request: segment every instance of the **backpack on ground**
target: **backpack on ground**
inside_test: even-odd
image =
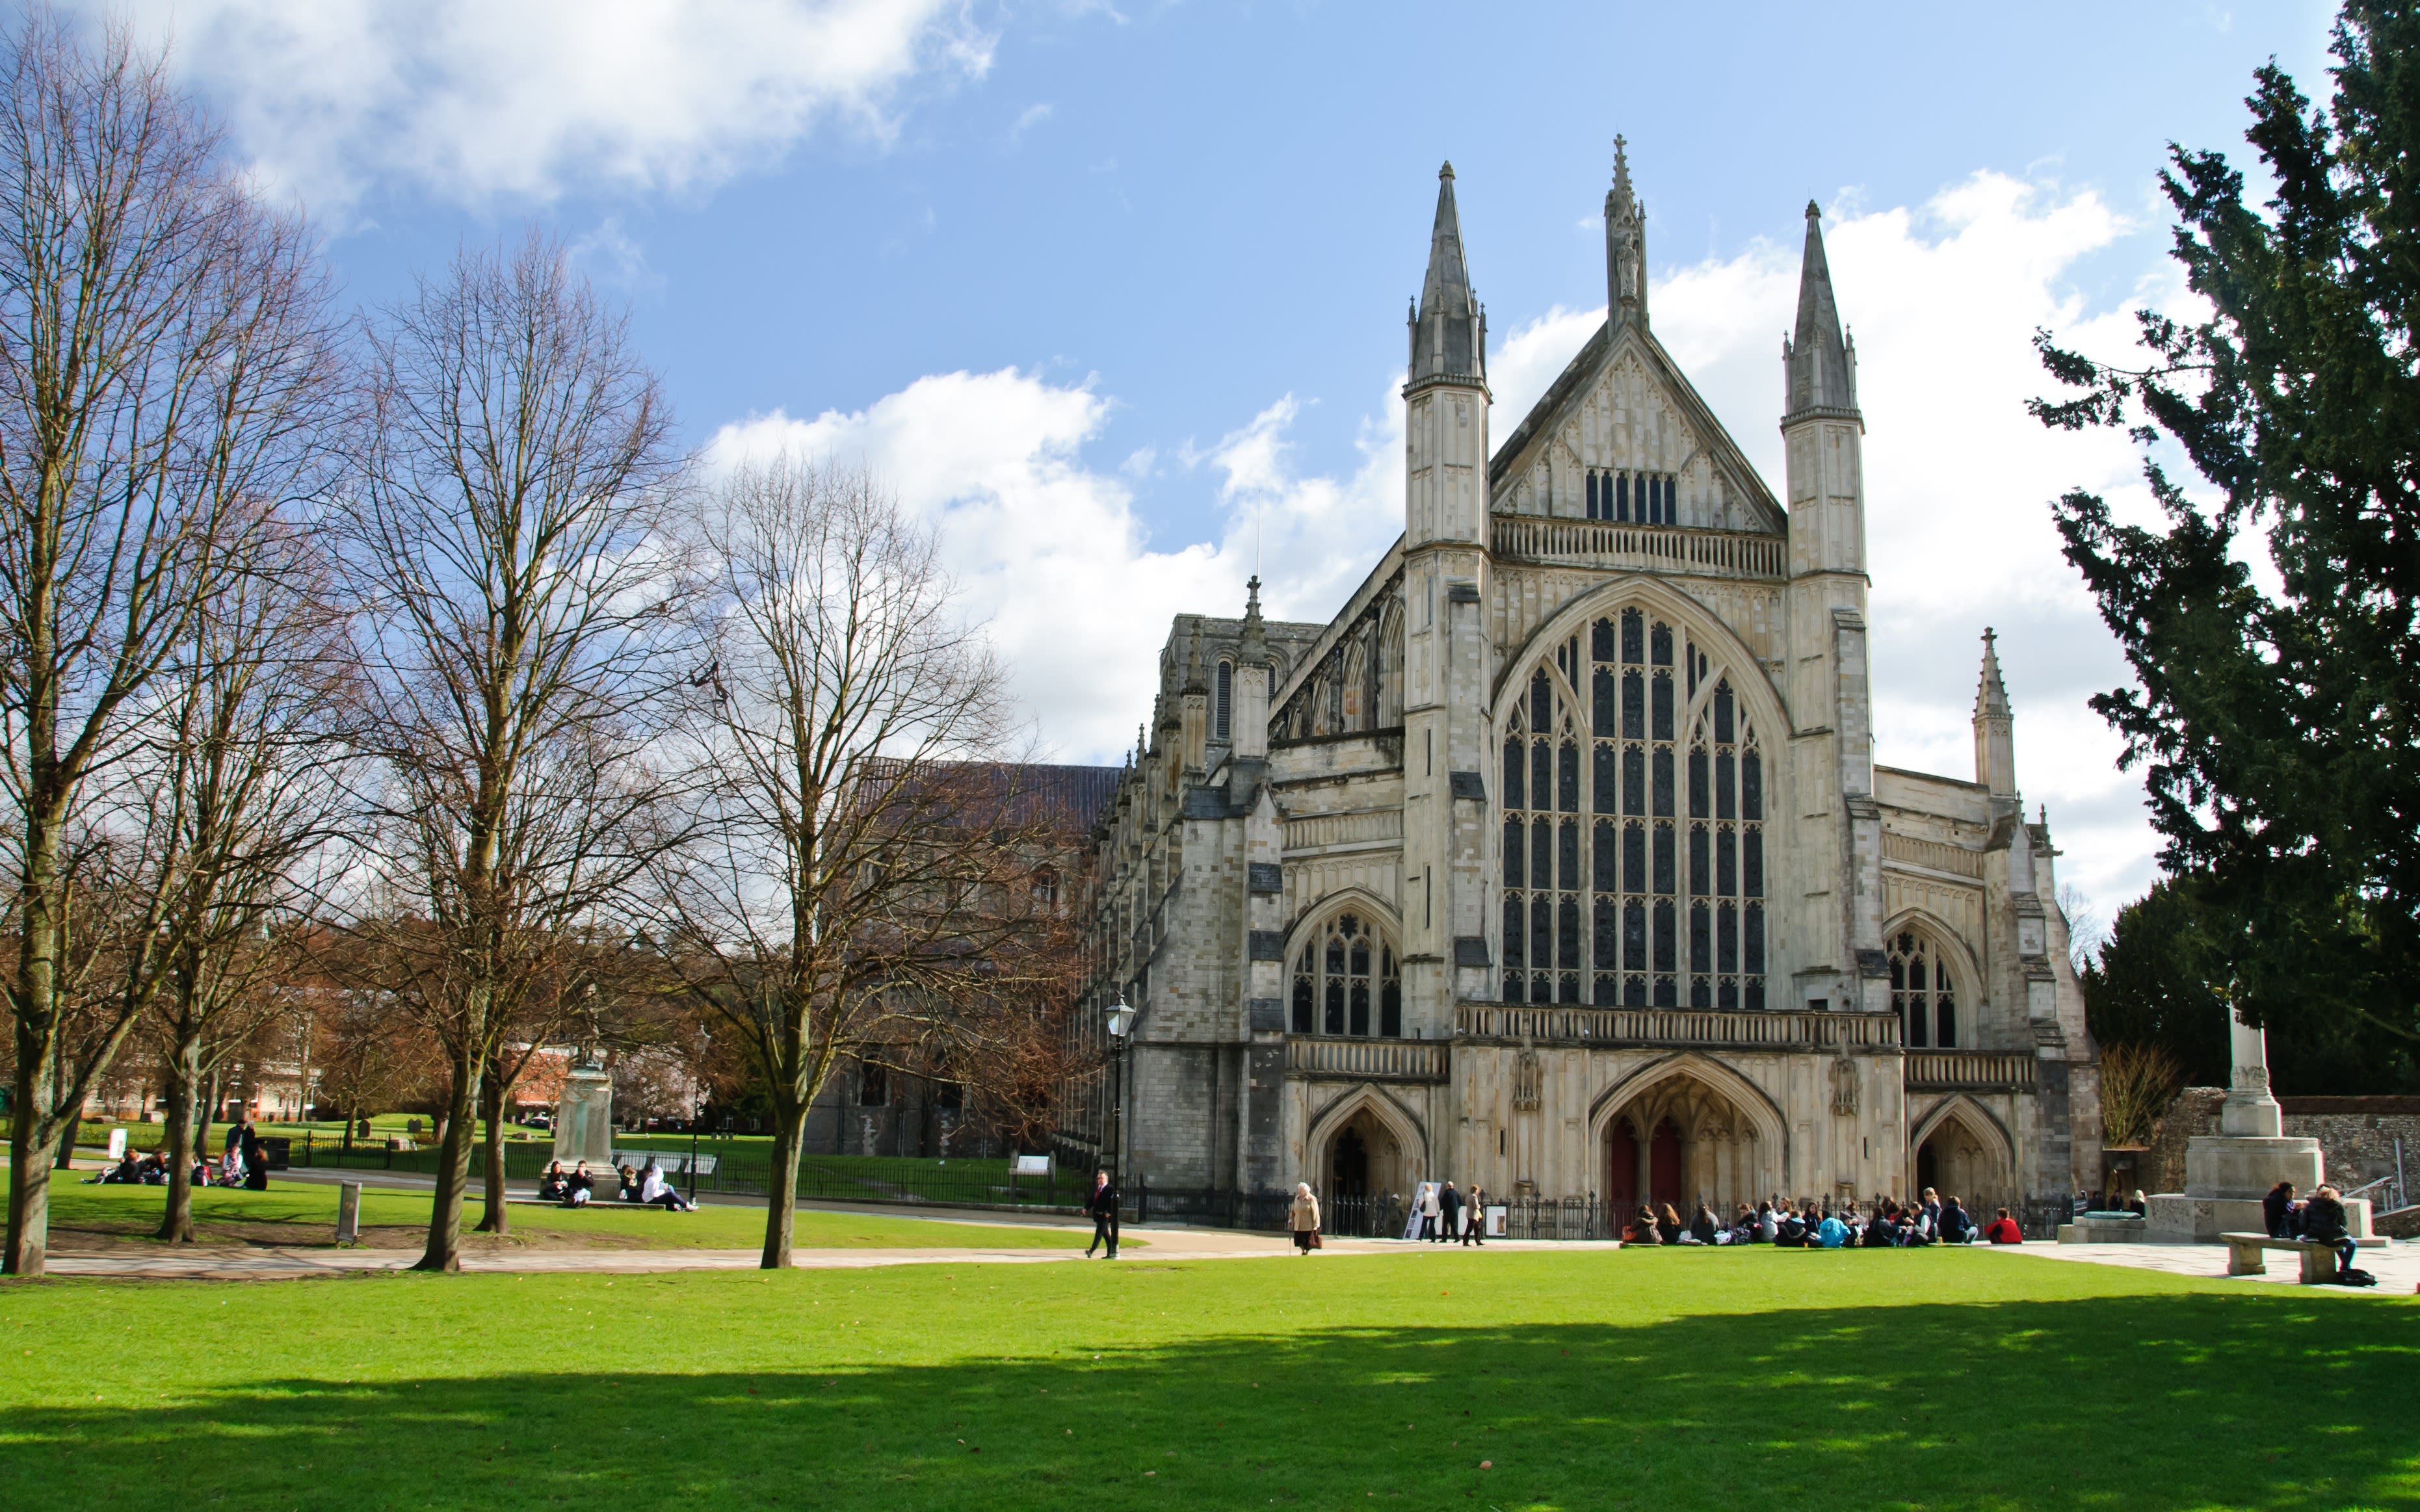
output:
[[[2335,1278],[2336,1284],[2351,1287],[2364,1288],[2378,1286],[2378,1279],[2374,1273],[2358,1268],[2346,1267],[2340,1269]]]

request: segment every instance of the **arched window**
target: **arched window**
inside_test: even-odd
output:
[[[1939,942],[1916,930],[1903,930],[1889,941],[1887,954],[1894,1007],[1902,1020],[1905,1045],[1912,1048],[1957,1048],[1959,1041],[1956,994],[1944,948]]]
[[[1597,620],[1535,671],[1510,718],[1502,755],[1502,996],[1508,1002],[1763,1009],[1765,1002],[1763,758],[1758,734],[1727,678],[1681,629],[1635,609]]]
[[[1214,739],[1223,742],[1231,741],[1231,708],[1233,663],[1221,659],[1217,665],[1216,673],[1214,724]]]
[[[1293,1033],[1398,1038],[1403,1034],[1400,966],[1389,941],[1361,915],[1348,910],[1335,915],[1322,927],[1308,933],[1297,948],[1293,968],[1292,1026]]]

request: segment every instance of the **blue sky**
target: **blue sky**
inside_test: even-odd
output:
[[[1619,131],[1648,208],[1656,329],[1776,484],[1778,361],[1806,199],[1823,201],[1843,313],[1859,337],[1868,423],[1880,760],[1962,775],[1980,626],[2001,629],[2027,798],[2048,803],[2069,877],[2105,913],[2152,876],[2137,787],[2082,700],[2124,669],[2057,556],[2043,501],[2078,482],[2127,496],[2135,462],[2121,445],[2043,436],[2016,408],[2041,385],[2024,339],[2036,324],[2120,352],[2131,302],[2177,301],[2153,181],[2167,140],[2240,151],[2250,70],[2273,54],[2322,97],[2328,10],[2319,6],[1927,8],[1237,4],[644,3],[184,0],[139,11],[267,180],[310,205],[350,299],[374,304],[455,248],[539,222],[576,245],[592,277],[628,301],[639,337],[708,458],[778,443],[864,456],[947,532],[970,609],[989,619],[1047,739],[1068,760],[1113,760],[1146,710],[1156,652],[1174,609],[1232,610],[1257,559],[1279,613],[1325,619],[1401,525],[1396,433],[1404,302],[1419,280],[1439,160],[1453,160],[1474,280],[1492,315],[1499,439],[1593,326],[1604,294],[1600,207]]]

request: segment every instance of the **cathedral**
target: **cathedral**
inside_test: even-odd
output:
[[[2057,905],[2047,819],[2027,820],[2015,776],[2012,717],[1991,633],[1983,632],[1971,779],[1878,766],[1872,753],[1862,413],[1814,204],[1808,204],[1795,330],[1783,343],[1784,495],[1761,479],[1652,331],[1644,212],[1620,147],[1605,206],[1607,316],[1540,400],[1497,440],[1483,309],[1473,295],[1450,164],[1441,173],[1426,272],[1408,329],[1404,532],[1327,623],[1267,621],[1253,591],[1240,618],[1175,616],[1148,730],[1094,829],[1090,1001],[1136,1011],[1078,1144],[1171,1198],[1314,1189],[1340,1206],[1437,1179],[1574,1206],[1616,1225],[1637,1204],[1906,1195],[1928,1184],[1976,1208],[2065,1211],[2069,1194],[2101,1184],[2095,1057]]]

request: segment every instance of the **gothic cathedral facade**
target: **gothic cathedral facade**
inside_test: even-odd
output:
[[[1332,1198],[1405,1191],[1424,1178],[1599,1205],[1617,1223],[1631,1204],[1904,1194],[1929,1183],[1977,1207],[2057,1205],[2101,1177],[2095,1064],[2056,896],[2047,822],[2026,819],[2015,779],[2011,715],[1988,634],[1975,711],[1973,779],[1878,767],[1872,754],[1862,418],[1814,205],[1808,205],[1796,329],[1784,346],[1786,499],[1761,480],[1652,331],[1642,208],[1620,155],[1606,208],[1608,316],[1501,445],[1494,442],[1483,311],[1471,294],[1450,165],[1441,174],[1428,268],[1409,330],[1404,533],[1327,624],[1264,621],[1255,593],[1240,619],[1178,614],[1162,653],[1155,718],[1094,831],[1093,995],[1139,1011],[1091,1145],[1110,1144],[1125,1182],[1210,1195],[1281,1191],[1304,1180]]]

